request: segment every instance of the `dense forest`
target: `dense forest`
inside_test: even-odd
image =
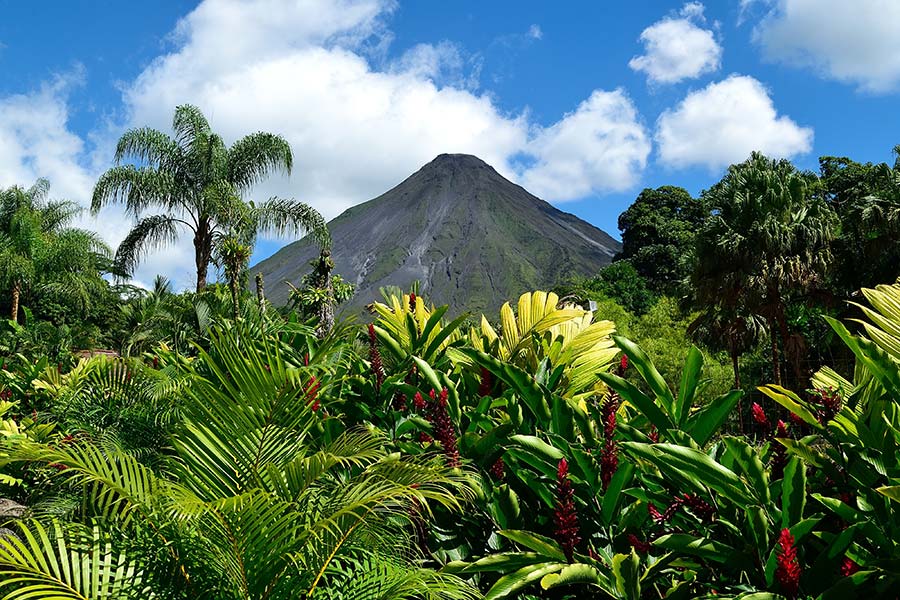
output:
[[[364,315],[340,313],[354,288],[332,272],[331,241],[324,219],[309,206],[289,199],[251,200],[253,185],[294,165],[291,147],[277,134],[252,133],[228,147],[196,107],[180,106],[173,120],[174,136],[145,127],[122,135],[113,166],[96,183],[91,209],[117,203],[136,219],[134,228],[114,252],[93,232],[72,227],[79,205],[55,199],[46,180],[0,191],[0,343],[0,598],[169,598],[173,599],[392,598],[812,598],[895,597],[900,581],[900,162],[875,164],[822,156],[818,174],[754,152],[696,198],[678,186],[645,189],[619,218],[623,251],[609,267],[551,291],[527,291],[492,313],[453,315],[429,302],[426,290],[383,289]],[[322,250],[284,308],[272,305],[248,265],[258,234],[312,235]],[[148,291],[127,283],[136,265],[183,234],[194,242],[197,288],[179,293],[161,276]]]

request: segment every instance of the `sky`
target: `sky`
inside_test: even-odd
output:
[[[248,198],[293,197],[312,205],[330,219],[351,206],[380,195],[443,151],[476,154],[526,189],[618,237],[617,217],[645,187],[679,184],[695,194],[719,180],[728,165],[745,159],[753,150],[791,159],[799,168],[816,170],[819,155],[841,155],[861,161],[890,162],[892,148],[900,142],[896,105],[900,88],[900,2],[891,0],[719,0],[715,2],[506,0],[437,2],[402,0],[181,0],[125,4],[108,0],[0,0],[0,187],[31,184],[38,176],[51,179],[51,195],[89,205],[94,180],[111,165],[116,139],[128,128],[150,126],[169,132],[175,105],[195,103],[228,143],[259,129],[283,135],[292,145],[296,161],[291,176],[275,176],[251,190]],[[144,286],[159,272],[182,288],[192,287],[193,258],[188,234],[178,244],[147,256],[133,277]],[[78,223],[96,230],[115,248],[133,222],[112,206]],[[272,253],[287,241],[263,238],[257,246],[254,262]]]

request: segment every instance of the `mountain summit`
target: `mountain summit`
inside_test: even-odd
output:
[[[380,297],[379,286],[395,285],[407,290],[413,281],[421,281],[421,289],[434,304],[450,304],[453,312],[489,310],[531,289],[547,289],[571,275],[592,275],[612,260],[621,244],[601,230],[568,213],[559,210],[501,176],[494,168],[475,156],[460,154],[442,154],[392,189],[377,198],[351,208],[330,222],[336,273],[358,286],[351,307],[360,307]],[[309,262],[318,254],[312,243],[304,239],[290,244],[251,269],[264,274],[271,302],[282,304],[288,300],[289,290],[285,280],[296,284],[310,269]]]

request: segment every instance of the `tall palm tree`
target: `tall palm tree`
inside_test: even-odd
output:
[[[82,210],[72,201],[48,200],[50,183],[45,179],[40,179],[28,190],[17,186],[0,191],[0,280],[10,293],[11,303],[10,318],[17,321],[22,295],[31,291],[47,291],[72,297],[83,308],[89,305],[92,294],[102,283],[100,273],[111,252],[95,233],[67,226]]]
[[[807,289],[818,281],[830,258],[829,245],[835,234],[837,219],[827,203],[814,191],[815,175],[799,172],[788,160],[774,160],[754,152],[747,161],[731,166],[724,178],[704,193],[713,213],[697,236],[695,268],[692,277],[701,308],[716,305],[741,317],[759,313],[766,319],[770,339],[774,383],[781,383],[779,340],[783,343],[789,340],[784,300],[788,294]],[[734,311],[734,307],[743,307],[744,312]]]
[[[182,228],[191,232],[195,251],[196,289],[201,292],[207,284],[207,269],[212,259],[216,238],[234,225],[234,219],[240,216],[242,229],[250,228],[254,235],[265,230],[279,235],[312,232],[321,243],[327,244],[329,240],[324,220],[319,213],[307,205],[293,200],[274,197],[262,203],[245,203],[242,197],[254,185],[276,170],[289,173],[293,164],[293,155],[288,142],[278,135],[262,132],[249,134],[228,147],[220,136],[214,132],[198,107],[182,104],[176,108],[173,121],[174,137],[150,127],[128,130],[119,140],[115,155],[116,165],[101,176],[95,187],[92,200],[92,209],[95,213],[110,202],[122,203],[137,222],[116,251],[116,264],[122,272],[132,272],[145,253],[174,242]],[[159,214],[144,214],[151,209],[161,210]]]

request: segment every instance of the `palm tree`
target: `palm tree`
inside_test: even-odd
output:
[[[187,229],[193,236],[196,272],[196,291],[203,291],[207,282],[207,270],[212,258],[216,239],[241,219],[240,227],[256,233],[268,231],[279,235],[312,232],[320,243],[327,244],[329,240],[323,217],[311,207],[293,200],[274,197],[260,204],[244,203],[242,196],[254,185],[277,169],[290,174],[294,158],[288,142],[278,135],[260,132],[243,137],[229,147],[210,127],[209,123],[196,106],[182,105],[176,108],[173,121],[174,138],[150,127],[128,130],[119,140],[115,155],[116,165],[101,176],[95,187],[92,200],[92,209],[95,213],[110,202],[124,203],[126,211],[138,221],[117,249],[116,263],[122,272],[132,272],[145,253],[176,241],[180,229]],[[160,214],[144,215],[151,208],[162,210]]]
[[[695,268],[692,276],[697,302],[703,310],[716,305],[725,313],[745,319],[750,315],[761,315],[766,320],[770,339],[774,383],[781,383],[779,343],[789,340],[785,309],[785,295],[807,289],[818,281],[830,258],[829,245],[835,234],[837,219],[824,200],[813,192],[815,175],[799,172],[788,160],[774,160],[754,152],[746,162],[731,166],[723,179],[703,194],[713,212],[697,236]]]
[[[109,249],[95,233],[67,226],[82,210],[74,202],[48,200],[50,183],[45,179],[40,179],[28,190],[16,186],[0,191],[0,280],[11,293],[11,320],[17,320],[22,295],[30,291],[43,291],[67,296],[77,301],[79,307],[86,308],[90,303],[92,294],[102,285],[100,271],[109,256]]]

